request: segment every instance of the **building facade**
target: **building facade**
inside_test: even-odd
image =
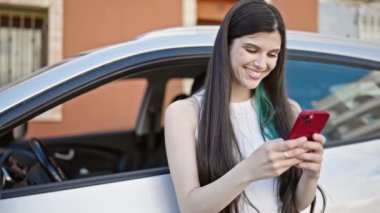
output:
[[[88,1],[66,0],[0,0],[0,86],[16,80],[31,74],[40,67],[53,64],[82,52],[113,44],[130,40],[143,33],[158,29],[179,26],[191,26],[199,24],[219,24],[226,13],[237,0],[167,0],[163,1],[153,0],[96,0]],[[122,81],[117,81],[99,88],[79,98],[71,100],[35,118],[28,123],[29,135],[40,137],[71,134],[82,132],[121,130],[127,128],[133,128],[140,102],[139,98],[145,90],[146,82],[137,80],[127,84]],[[318,0],[293,0],[292,5],[285,0],[271,0],[277,6],[283,14],[287,27],[294,30],[317,31]],[[166,104],[177,93],[186,88],[187,83],[173,80],[170,84],[166,99]],[[120,97],[116,90],[128,90],[135,91],[128,97]],[[122,107],[126,105],[130,106],[127,112]],[[96,119],[92,115],[97,114]]]

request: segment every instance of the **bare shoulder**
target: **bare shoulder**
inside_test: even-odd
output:
[[[183,100],[178,100],[170,104],[167,109],[166,112],[176,111],[191,110],[196,110],[197,106],[196,100],[194,100],[194,98],[189,97],[191,98],[181,99]]]
[[[185,99],[176,101],[170,104],[167,108],[165,114],[165,122],[166,124],[170,124],[173,119],[179,122],[184,122],[188,123],[192,125],[196,125],[197,121],[199,108],[197,103],[195,99],[190,97],[190,98]]]

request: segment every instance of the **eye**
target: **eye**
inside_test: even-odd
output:
[[[270,53],[267,55],[271,58],[276,58],[278,55],[278,53]]]
[[[256,51],[258,50],[254,49],[245,48],[245,50],[249,53],[253,53],[251,54],[256,53],[258,52]]]

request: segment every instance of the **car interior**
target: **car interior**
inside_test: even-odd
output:
[[[28,135],[28,121],[10,131],[4,135],[0,136],[1,156],[0,160],[1,170],[1,187],[3,191],[51,183],[110,175],[120,173],[130,173],[158,168],[167,168],[167,163],[164,140],[164,130],[162,120],[165,107],[163,99],[168,98],[173,102],[190,96],[202,87],[205,76],[204,72],[208,61],[203,59],[201,65],[190,65],[182,64],[178,66],[164,66],[159,69],[149,69],[140,74],[126,77],[120,80],[146,79],[148,83],[141,104],[134,128],[130,129],[80,134],[41,138]],[[172,80],[190,80],[192,84],[190,92],[176,91],[172,97],[165,97],[167,93],[166,89],[168,82]],[[187,72],[177,72],[178,68]]]

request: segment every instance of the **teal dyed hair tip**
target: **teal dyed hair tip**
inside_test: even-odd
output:
[[[261,134],[263,138],[265,141],[274,139],[279,138],[279,135],[275,128],[274,123],[273,125],[274,108],[272,104],[267,97],[264,89],[262,83],[260,83],[256,89],[255,92],[255,98],[251,101],[255,101],[257,105],[258,115],[260,127]]]

